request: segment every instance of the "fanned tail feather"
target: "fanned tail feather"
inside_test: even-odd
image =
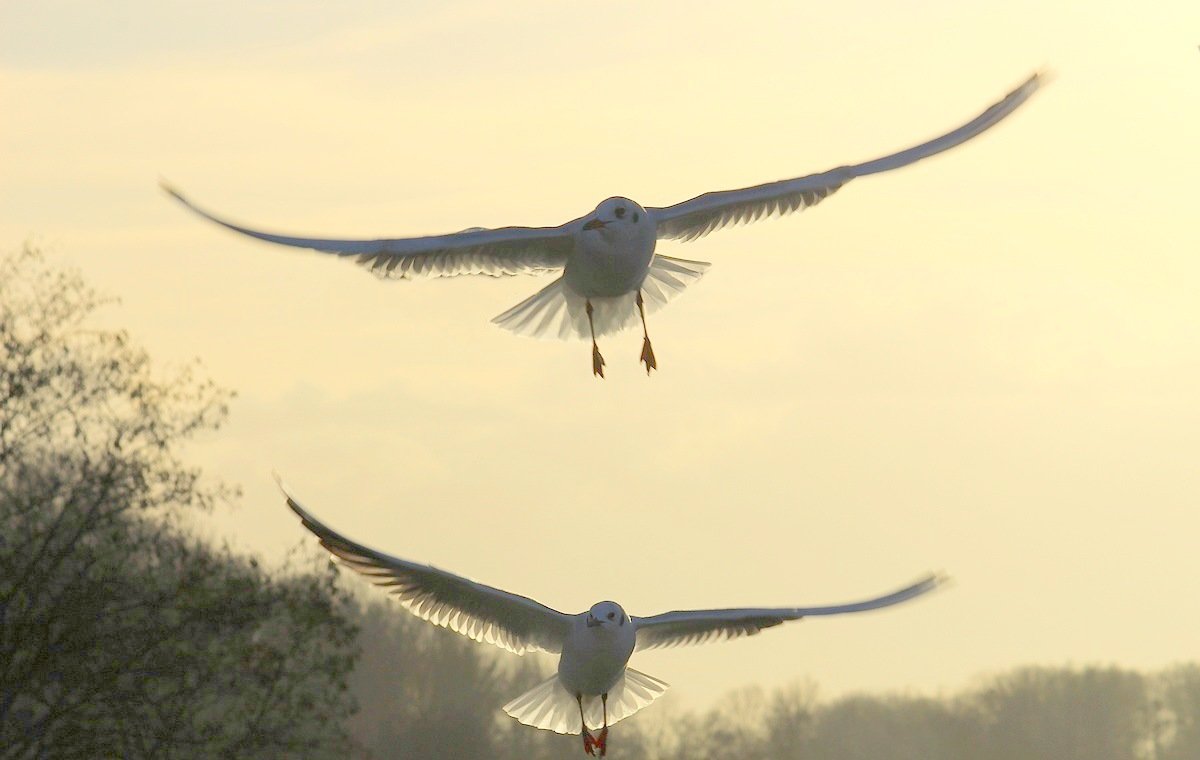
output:
[[[656,311],[682,292],[691,284],[699,280],[711,265],[710,263],[656,255],[653,259],[646,278],[643,282],[642,289],[646,311],[651,313]]]
[[[581,734],[581,729],[577,701],[559,682],[556,674],[504,705],[503,711],[523,724],[562,734]],[[612,725],[642,709],[667,691],[669,686],[666,682],[627,667],[624,676],[608,691],[607,711],[608,725]],[[584,714],[589,728],[600,729],[604,720],[604,708],[599,696],[590,696],[583,699]]]
[[[491,320],[504,329],[529,337],[567,339],[591,339],[586,308],[586,299],[571,289],[560,277],[535,294]],[[644,297],[644,307],[648,313],[655,312],[701,277],[711,264],[656,255],[641,286]],[[615,297],[592,298],[593,314],[592,321],[597,337],[621,331],[639,323],[635,292]]]

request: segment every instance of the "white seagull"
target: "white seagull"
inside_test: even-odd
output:
[[[764,629],[804,617],[860,612],[895,605],[932,591],[946,580],[933,573],[902,589],[868,600],[832,606],[674,611],[646,617],[629,616],[618,603],[602,600],[579,614],[565,614],[529,599],[429,566],[391,556],[352,541],[320,522],[285,491],[287,504],[337,560],[393,594],[406,609],[421,619],[453,630],[476,641],[489,643],[520,655],[529,650],[560,654],[557,674],[504,705],[502,710],[523,724],[564,734],[582,734],[584,752],[605,756],[608,727],[651,703],[668,689],[667,683],[626,666],[635,650],[699,643],[756,634]],[[600,729],[594,735],[588,726]]]
[[[556,227],[473,228],[451,234],[393,239],[347,240],[301,237],[264,232],[230,222],[198,207],[165,183],[163,189],[195,213],[236,232],[269,242],[350,257],[382,278],[403,279],[465,275],[499,276],[563,271],[561,276],[537,293],[494,318],[493,322],[518,334],[540,337],[591,338],[594,374],[603,377],[605,363],[595,338],[633,326],[640,316],[644,337],[641,359],[648,373],[657,366],[645,322],[646,311],[654,311],[701,277],[710,264],[668,257],[655,252],[658,239],[692,241],[722,227],[798,211],[816,204],[855,178],[899,168],[962,144],[994,126],[1018,108],[1038,89],[1045,77],[1035,74],[993,106],[959,128],[912,148],[857,165],[844,166],[821,173],[734,190],[707,193],[672,206],[646,208],[627,198],[614,196],[600,203],[593,212]]]

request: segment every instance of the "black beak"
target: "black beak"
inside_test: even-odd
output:
[[[583,230],[587,231],[588,230],[600,229],[606,226],[608,222],[603,222],[598,218],[588,221],[583,227]]]

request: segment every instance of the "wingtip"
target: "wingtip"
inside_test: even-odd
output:
[[[953,585],[953,578],[948,574],[941,570],[937,570],[929,573],[920,580],[915,585],[921,588],[921,594],[937,591],[941,591]]]
[[[158,183],[159,187],[163,192],[181,202],[186,203],[186,201],[182,194],[168,181],[164,178],[160,177]]]
[[[1035,71],[1018,87],[1013,91],[1012,95],[1023,94],[1026,98],[1041,89],[1042,89],[1056,78],[1055,72],[1049,67],[1044,65]]]
[[[276,471],[272,469],[272,476],[281,493],[284,497],[287,505],[303,522],[308,522],[312,520],[306,510],[296,501],[289,491],[280,474]]]

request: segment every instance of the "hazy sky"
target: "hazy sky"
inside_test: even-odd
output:
[[[276,468],[315,513],[356,539],[575,611],[609,597],[639,615],[673,608],[837,602],[889,590],[932,568],[955,576],[949,591],[884,613],[805,622],[729,644],[635,655],[634,666],[672,682],[678,704],[702,706],[726,688],[814,677],[828,695],[859,689],[957,690],[974,676],[1020,664],[1111,663],[1146,668],[1199,657],[1200,389],[1200,3],[1002,1],[629,3],[238,2],[9,0],[0,9],[0,248],[32,240],[124,302],[105,312],[168,364],[200,356],[214,379],[240,392],[229,426],[192,449],[198,462],[246,491],[239,509],[214,516],[211,532],[273,558],[305,539],[269,478]],[[212,209],[271,230],[345,237],[439,233],[476,225],[558,224],[619,193],[651,206],[872,158],[958,126],[1042,66],[1057,78],[1009,121],[963,148],[897,172],[856,181],[813,211],[660,248],[661,253],[715,262],[704,279],[650,321],[661,372],[644,377],[636,332],[603,340],[610,378],[593,380],[586,344],[530,341],[496,329],[488,319],[546,284],[539,279],[380,282],[349,264],[240,238],[191,217],[156,189],[162,175]]]

